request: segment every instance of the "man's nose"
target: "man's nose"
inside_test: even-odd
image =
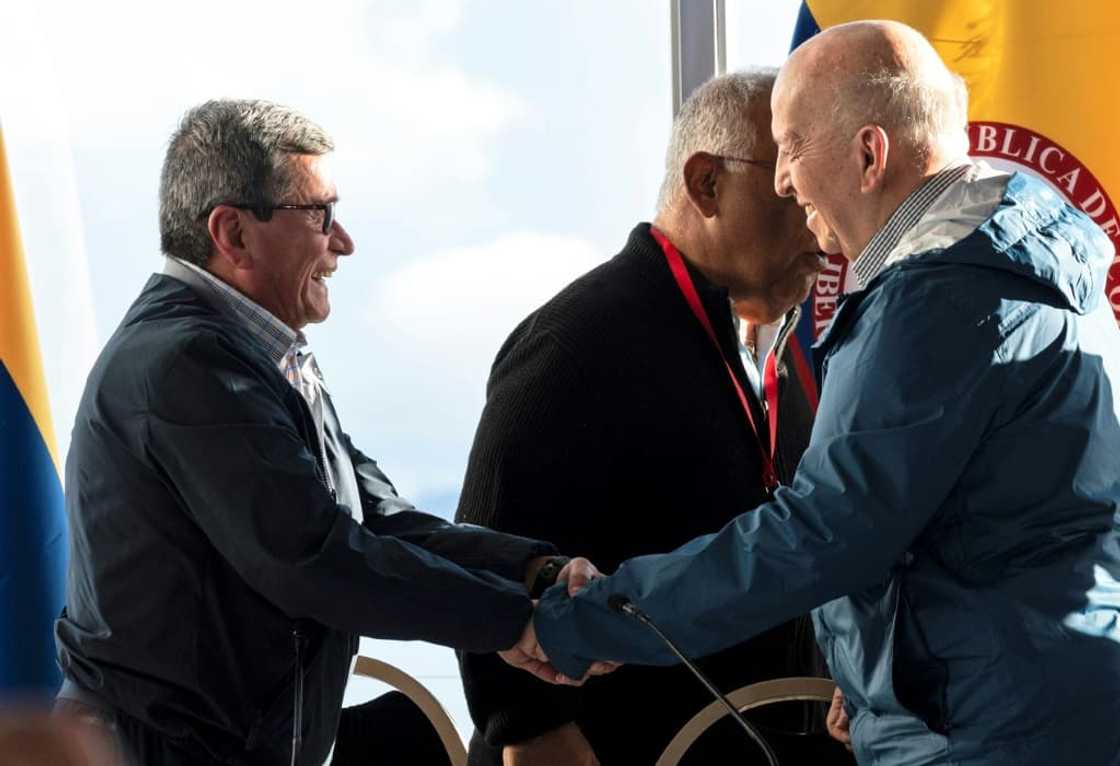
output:
[[[354,243],[349,234],[337,218],[332,224],[331,233],[330,247],[332,251],[340,255],[349,255],[353,253],[354,249]]]

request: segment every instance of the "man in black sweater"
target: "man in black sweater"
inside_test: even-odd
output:
[[[771,70],[719,77],[700,88],[685,104],[674,125],[656,222],[637,226],[619,255],[575,281],[519,325],[497,353],[456,519],[552,542],[567,553],[588,557],[607,573],[628,557],[671,549],[701,534],[716,531],[738,513],[765,500],[774,480],[792,476],[810,434],[812,377],[796,367],[789,349],[796,309],[810,289],[822,262],[798,206],[773,194],[774,145],[769,135]],[[472,764],[652,764],[682,725],[711,699],[684,668],[624,667],[579,689],[552,687],[509,669],[495,655],[462,653],[460,659],[467,700],[478,730],[471,747]],[[759,680],[819,670],[810,624],[802,619],[774,629],[701,662],[725,691]],[[757,718],[789,763],[846,761],[846,754],[822,734],[799,738],[788,733],[813,728],[810,711],[796,707]],[[690,763],[761,758],[739,731],[716,729],[689,753]],[[765,408],[764,360],[775,355],[778,401]],[[748,348],[763,327],[780,322],[773,350]],[[776,445],[772,444],[769,423],[779,412]]]

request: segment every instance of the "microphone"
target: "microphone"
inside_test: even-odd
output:
[[[757,731],[702,672],[660,629],[651,619],[625,595],[618,593],[610,594],[607,600],[608,608],[637,620],[652,630],[673,653],[729,712],[745,731],[754,743],[764,752],[769,766],[779,766],[778,760],[774,752]]]

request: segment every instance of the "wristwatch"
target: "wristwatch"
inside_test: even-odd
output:
[[[539,599],[547,589],[555,583],[560,572],[570,561],[570,557],[560,556],[552,556],[544,563],[538,571],[529,593],[530,598]]]

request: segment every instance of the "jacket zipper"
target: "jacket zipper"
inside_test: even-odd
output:
[[[297,766],[299,756],[302,746],[302,718],[303,696],[302,649],[302,637],[298,625],[293,625],[292,631],[295,653],[295,670],[293,712],[293,723],[291,749],[291,766]]]

